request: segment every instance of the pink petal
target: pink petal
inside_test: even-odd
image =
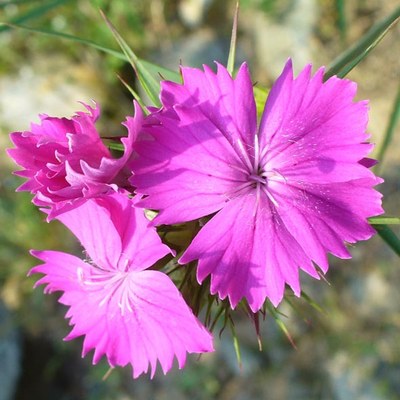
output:
[[[176,356],[179,368],[184,366],[187,353],[201,353],[213,350],[212,337],[197,320],[168,276],[158,271],[136,271],[110,274],[66,254],[51,252],[35,252],[34,255],[45,260],[45,264],[34,268],[31,272],[47,274],[38,283],[48,284],[46,290],[51,291],[59,290],[64,292],[59,301],[70,307],[66,316],[74,327],[66,339],[72,339],[78,336],[84,335],[83,355],[94,349],[93,363],[97,363],[104,354],[112,366],[121,366],[132,365],[134,378],[150,370],[153,377],[158,361],[165,374],[171,367]]]
[[[55,291],[66,291],[79,290],[80,286],[78,271],[84,270],[88,267],[87,264],[80,259],[72,255],[56,251],[41,251],[31,250],[31,254],[35,257],[45,262],[46,263],[35,267],[30,270],[29,275],[40,273],[45,275],[35,283],[35,287],[42,284],[46,284],[45,293],[51,293]],[[74,266],[73,270],[70,266]]]
[[[233,189],[246,176],[240,170],[242,163],[234,149],[217,127],[197,109],[175,108],[180,120],[164,118],[162,126],[157,125],[147,128],[147,132],[153,136],[153,140],[144,140],[136,144],[136,149],[141,157],[131,164],[135,174],[131,179],[132,184],[137,187],[138,193],[152,195],[140,203],[142,207],[158,209],[161,211],[156,221],[160,224],[180,222],[195,219],[214,212],[221,208],[230,197]]]
[[[208,66],[204,65],[204,72],[194,68],[182,67],[181,71],[184,83],[180,85],[172,82],[162,82],[161,99],[166,110],[178,104],[188,108],[197,108],[219,128],[229,142],[235,144],[238,139],[248,146],[253,146],[253,139],[256,129],[257,117],[252,84],[247,64],[243,63],[234,79],[229,74],[225,67],[217,63],[217,73],[213,72]]]
[[[64,225],[66,225],[79,240],[90,258],[96,265],[108,270],[117,268],[122,249],[121,239],[115,226],[110,216],[109,208],[101,206],[101,200],[99,203],[92,199],[87,201],[75,208],[62,214],[57,217]],[[104,200],[103,204],[108,202]]]
[[[368,117],[368,109],[366,101],[354,103],[353,100],[356,90],[355,82],[334,77],[323,83],[323,68],[319,69],[315,75],[311,77],[311,66],[307,66],[296,79],[293,79],[292,65],[290,59],[273,87],[267,100],[260,127],[260,147],[265,149],[264,162],[268,169],[275,169],[288,180],[312,182],[317,183],[342,182],[362,178],[373,178],[373,173],[357,162],[363,159],[372,149],[372,145],[365,143],[369,136],[365,133]]]
[[[267,297],[276,307],[283,298],[285,282],[291,286],[296,295],[300,295],[300,289],[298,269],[302,265],[306,268],[312,268],[311,263],[295,240],[283,224],[279,216],[268,201],[261,196],[258,205],[256,195],[251,193],[230,202],[202,228],[179,261],[182,265],[198,258],[198,279],[200,283],[211,273],[211,293],[217,293],[223,299],[228,296],[233,309],[244,296],[247,300],[254,313],[260,309]]]

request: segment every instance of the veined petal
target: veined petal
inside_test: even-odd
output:
[[[221,208],[234,192],[236,187],[245,181],[246,175],[243,164],[225,137],[215,125],[196,108],[189,109],[178,106],[175,110],[180,119],[163,118],[162,125],[155,125],[145,129],[154,139],[141,141],[136,144],[136,149],[140,157],[132,162],[132,168],[135,173],[130,182],[137,187],[137,193],[150,195],[139,204],[143,207],[157,209],[160,213],[155,222],[160,223],[176,223],[195,219],[214,212]]]
[[[121,254],[119,262],[119,268],[124,267],[124,263],[129,262],[129,270],[142,270],[150,267],[157,261],[169,253],[173,253],[169,247],[163,244],[159,236],[154,228],[149,226],[149,220],[145,217],[144,210],[135,206],[140,199],[139,195],[132,199],[125,194],[117,193],[97,200],[98,204],[108,209],[114,226],[121,240]]]
[[[110,216],[110,210],[101,204],[106,204],[109,200],[105,199],[97,201],[94,199],[89,199],[77,207],[59,215],[57,219],[67,226],[79,240],[90,258],[96,265],[107,270],[117,269],[122,249],[121,238]]]
[[[373,175],[365,168],[360,168],[358,162],[371,151],[372,145],[365,143],[369,136],[365,132],[368,119],[367,101],[353,102],[356,91],[356,83],[334,77],[323,83],[323,68],[319,69],[314,76],[311,76],[311,66],[307,66],[294,80],[290,59],[272,89],[266,103],[259,131],[260,145],[264,152],[264,162],[268,167],[277,169],[286,177],[294,174],[297,178],[302,175],[305,180],[309,179],[323,184],[323,180],[332,182],[347,181]]]
[[[180,369],[185,365],[186,353],[201,353],[213,350],[212,337],[198,321],[184,301],[178,290],[168,276],[158,271],[149,271],[113,272],[101,270],[76,258],[62,253],[50,252],[33,252],[34,255],[44,260],[45,264],[33,268],[31,272],[46,274],[38,283],[47,284],[46,291],[64,291],[59,301],[69,307],[66,317],[70,319],[70,324],[74,326],[67,340],[84,335],[83,355],[94,349],[93,363],[97,363],[105,354],[111,366],[124,366],[131,364],[134,378],[151,370],[151,377],[155,372],[158,361],[165,373],[172,367],[175,356]]]
[[[42,284],[46,284],[45,293],[51,293],[55,291],[68,291],[79,290],[80,285],[79,272],[84,270],[89,267],[85,262],[75,256],[61,252],[55,251],[43,251],[31,250],[31,254],[35,257],[45,262],[44,264],[34,267],[29,271],[29,275],[40,273],[45,275],[35,283],[35,287]],[[71,268],[72,265],[75,268]]]
[[[324,185],[316,185],[306,184],[296,187],[286,184],[281,184],[275,188],[274,196],[279,205],[276,209],[283,223],[291,234],[301,246],[306,254],[325,272],[329,269],[326,255],[329,252],[340,258],[352,258],[344,244],[368,239],[376,232],[369,224],[366,218],[383,213],[381,205],[381,194],[371,188],[375,182],[367,179],[356,181]]]
[[[300,294],[299,274],[299,266],[310,267],[311,262],[284,225],[268,199],[263,197],[257,198],[255,191],[247,194],[230,202],[202,228],[179,261],[183,264],[198,259],[198,279],[201,283],[207,275],[211,275],[211,293],[217,293],[223,299],[228,296],[233,309],[244,296],[247,300],[253,312],[260,310],[267,297],[276,307],[283,298],[285,283],[289,284],[297,296]]]
[[[183,85],[170,82],[162,82],[161,100],[165,109],[169,110],[178,104],[188,108],[197,108],[219,128],[229,142],[235,146],[238,139],[251,148],[254,144],[254,136],[256,129],[257,117],[252,84],[247,64],[243,62],[234,80],[230,75],[225,67],[217,63],[217,70],[215,74],[209,66],[204,65],[204,71],[194,68],[182,67]]]

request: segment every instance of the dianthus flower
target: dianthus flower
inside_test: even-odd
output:
[[[99,198],[86,200],[82,205],[57,217],[75,234],[85,248],[87,259],[83,260],[72,255],[55,251],[32,251],[33,255],[45,262],[35,267],[29,273],[45,274],[35,285],[46,284],[45,292],[63,291],[59,302],[70,307],[66,315],[73,327],[66,340],[84,335],[83,356],[94,348],[93,364],[97,363],[104,354],[111,366],[125,366],[131,363],[134,379],[151,368],[151,376],[154,375],[158,360],[165,374],[170,369],[176,356],[180,369],[185,365],[186,352],[193,353],[213,351],[212,337],[194,315],[169,277],[160,271],[149,269],[155,262],[170,252],[169,248],[162,243],[154,228],[150,228],[142,210],[134,207],[134,202],[121,192]]]
[[[316,264],[325,274],[328,269],[327,252],[341,258],[351,258],[345,244],[367,239],[375,233],[366,218],[382,213],[381,195],[372,187],[381,181],[368,168],[374,162],[365,158],[372,148],[366,133],[368,110],[366,101],[353,102],[357,85],[349,80],[332,77],[323,83],[324,68],[319,69],[312,77],[310,65],[306,66],[297,78],[293,78],[292,64],[290,59],[270,91],[258,126],[252,83],[246,64],[242,65],[234,80],[224,66],[219,65],[216,74],[206,65],[203,70],[182,67],[183,83],[163,82],[161,94],[162,110],[152,116],[159,121],[145,127],[146,135],[137,144],[138,157],[131,166],[136,173],[131,180],[138,193],[147,196],[139,203],[143,207],[160,211],[153,224],[173,224],[205,217],[209,218],[180,259],[181,265],[198,259],[197,280],[201,282],[210,275],[210,291],[223,299],[228,297],[233,308],[244,296],[254,312],[260,309],[267,297],[276,307],[282,300],[286,283],[298,297],[301,293],[299,269],[319,280]]]
[[[10,137],[16,147],[7,152],[23,170],[14,173],[28,179],[17,191],[30,191],[34,196],[33,202],[39,206],[50,208],[49,219],[76,206],[86,199],[95,197],[118,190],[120,186],[126,186],[127,180],[125,166],[132,153],[132,147],[141,122],[140,116],[128,117],[124,124],[128,130],[128,137],[120,139],[124,146],[124,154],[118,159],[113,158],[109,150],[103,143],[95,127],[95,123],[100,113],[99,107],[92,108],[86,105],[88,112],[78,112],[71,119],[51,117],[46,115],[41,115],[41,124],[31,124],[30,131],[12,133]]]

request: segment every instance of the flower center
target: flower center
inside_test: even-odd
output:
[[[132,272],[117,270],[105,270],[95,265],[90,264],[89,270],[85,271],[81,268],[78,268],[77,273],[79,282],[81,283],[85,291],[97,292],[100,298],[99,307],[112,303],[116,304],[120,311],[122,316],[127,312],[133,312],[132,303],[133,294],[130,280]]]
[[[244,192],[248,192],[249,188],[255,190],[256,194],[256,207],[259,203],[261,195],[265,195],[275,207],[279,206],[270,183],[275,181],[286,182],[286,180],[276,169],[269,169],[265,160],[267,153],[267,148],[260,149],[258,135],[255,135],[254,140],[254,149],[246,149],[244,143],[239,139],[237,142],[237,153],[243,165],[236,168],[246,175],[245,181],[242,181],[235,189],[235,194],[237,195]],[[249,154],[250,150],[253,154],[252,158]]]

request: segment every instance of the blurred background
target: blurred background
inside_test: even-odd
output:
[[[259,353],[257,340],[252,324],[244,315],[235,319],[242,356],[242,366],[238,365],[231,337],[227,329],[220,339],[216,328],[216,352],[200,358],[192,357],[183,371],[175,369],[166,376],[158,372],[152,382],[147,375],[132,381],[130,368],[116,369],[104,380],[108,367],[106,361],[92,367],[90,357],[81,358],[81,339],[66,343],[61,340],[70,330],[64,316],[66,309],[57,303],[57,295],[44,296],[41,289],[32,290],[35,279],[25,277],[35,261],[28,253],[29,249],[52,249],[71,252],[78,250],[75,241],[57,222],[46,224],[43,216],[30,202],[30,194],[13,192],[22,180],[10,174],[15,168],[3,150],[10,146],[8,132],[29,129],[30,122],[37,122],[39,112],[57,116],[69,116],[83,107],[77,102],[93,99],[100,103],[103,112],[98,126],[103,136],[125,131],[120,124],[132,110],[132,99],[118,79],[117,74],[135,86],[135,78],[130,66],[116,58],[75,42],[0,25],[0,390],[0,400],[39,400],[219,399],[224,400],[255,399],[335,399],[389,400],[400,398],[400,268],[398,256],[377,236],[350,249],[354,259],[345,261],[332,258],[327,280],[318,282],[303,276],[303,289],[323,310],[319,312],[303,299],[291,298],[281,306],[282,318],[293,340],[294,346],[269,315],[261,323],[263,351]],[[101,8],[139,56],[175,70],[182,64],[196,66],[216,60],[226,64],[235,2],[215,0],[83,0],[19,0],[0,2],[0,20],[66,33],[94,41],[106,47],[117,49],[113,38],[98,12]],[[393,11],[397,1],[384,0],[242,0],[239,20],[237,62],[248,60],[254,80],[268,87],[279,74],[287,58],[293,57],[296,72],[310,62],[316,67],[330,64],[334,58],[359,38],[375,23]],[[348,76],[358,83],[358,99],[370,99],[370,118],[369,131],[378,152],[396,100],[400,70],[399,49],[400,29],[397,23],[374,50]],[[398,131],[378,169],[385,182],[378,188],[385,194],[384,207],[388,215],[400,216],[400,135]]]

